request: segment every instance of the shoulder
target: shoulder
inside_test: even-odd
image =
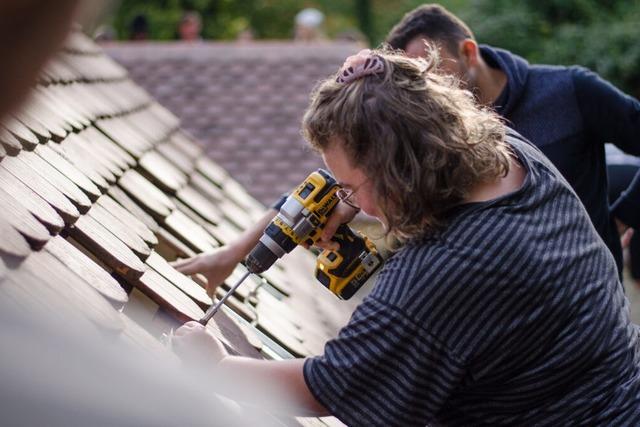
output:
[[[435,281],[429,280],[434,271],[438,269],[445,270],[449,269],[451,265],[456,263],[456,251],[451,248],[444,239],[426,238],[411,242],[406,245],[387,260],[377,279],[371,295],[378,300],[386,302],[400,308],[405,307],[415,293],[427,291],[429,287],[435,285]]]
[[[594,118],[597,117],[597,113],[603,105],[614,103],[626,103],[629,97],[608,81],[604,79],[596,73],[586,68],[578,66],[569,67],[575,92],[579,105],[584,110],[587,106],[594,111]]]
[[[420,322],[424,321],[426,315],[452,297],[456,298],[466,293],[465,287],[476,275],[483,275],[487,281],[491,281],[493,274],[502,274],[503,267],[494,263],[508,234],[502,231],[510,232],[518,225],[509,216],[492,208],[482,208],[464,213],[455,217],[447,228],[436,237],[412,242],[387,261],[377,280],[371,296],[377,300],[395,307]],[[489,275],[487,269],[489,265],[493,266]]]
[[[571,78],[573,68],[583,68],[571,66],[542,64],[531,64],[529,70],[536,75],[547,76],[551,76]]]
[[[598,74],[592,71],[587,68],[580,66],[571,66],[567,67],[567,71],[570,75],[575,84],[579,85],[584,84],[588,85],[592,84],[602,83],[607,82],[601,78]]]
[[[583,68],[581,67],[572,67],[553,65],[540,64],[530,65],[528,84],[536,86],[545,85],[541,87],[547,88],[545,92],[551,90],[555,91],[560,90],[573,90],[574,80],[574,68]]]
[[[523,162],[528,171],[528,173],[537,175],[537,173],[541,167],[553,173],[557,178],[563,181],[562,175],[544,153],[530,141],[511,128],[507,128],[506,137],[506,141],[511,147],[521,162]]]
[[[596,94],[603,91],[619,91],[612,84],[604,79],[595,72],[585,67],[576,65],[570,66],[535,65],[530,68],[534,79],[544,80],[549,85],[560,84],[567,89],[575,92],[577,96],[583,95]]]

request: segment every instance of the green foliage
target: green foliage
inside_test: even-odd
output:
[[[602,23],[585,28],[569,24],[562,25],[556,32],[555,40],[544,43],[540,52],[540,62],[566,64],[580,64],[596,71],[601,75],[606,77],[613,83],[640,99],[640,46],[637,42],[637,22],[626,21],[617,23]]]
[[[180,3],[178,0],[161,0],[157,1],[131,0],[126,0],[121,6],[114,20],[114,25],[120,38],[125,39],[129,38],[131,25],[134,19],[138,15],[142,15],[146,17],[149,25],[149,37],[155,39],[161,40],[174,38],[176,34],[176,29],[182,15]]]
[[[560,64],[565,65],[579,64],[592,69],[624,90],[638,97],[640,93],[640,46],[637,42],[637,24],[640,20],[640,2],[605,0],[529,0],[518,2],[503,0],[477,0],[468,2],[471,7],[458,13],[472,28],[480,42],[502,47],[519,54],[534,63]]]
[[[473,8],[461,10],[459,15],[471,28],[479,42],[497,46],[526,56],[535,50],[536,40],[551,32],[550,27],[539,14],[530,10],[524,2],[494,1],[476,1]]]
[[[640,45],[637,41],[637,26],[640,21],[640,1],[611,0],[443,0],[442,4],[467,22],[480,42],[505,48],[523,56],[531,62],[558,64],[579,64],[589,67],[635,96],[640,95]],[[366,35],[371,45],[378,46],[391,28],[407,12],[423,3],[419,0],[312,0],[124,0],[113,22],[121,39],[127,39],[131,20],[138,14],[144,14],[149,20],[149,38],[163,40],[174,39],[183,10],[195,10],[201,13],[203,20],[203,37],[207,39],[233,39],[244,29],[251,29],[258,39],[280,39],[292,37],[294,17],[303,7],[316,7],[326,14],[325,28],[328,36],[333,37],[345,31],[357,29]]]
[[[203,24],[202,36],[206,39],[234,39],[242,30],[251,29],[257,39],[275,39],[292,38],[295,15],[305,7],[315,7],[326,12],[326,26],[329,36],[334,36],[344,30],[357,28],[357,21],[354,11],[354,5],[349,2],[333,0],[321,0],[314,2],[305,2],[298,0],[156,0],[125,0],[121,5],[114,19],[114,25],[121,40],[129,38],[131,21],[139,14],[145,15],[149,23],[149,39],[168,40],[177,38],[177,30],[183,11],[192,10],[201,13]]]

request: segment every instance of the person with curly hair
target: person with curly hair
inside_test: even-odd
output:
[[[500,425],[638,425],[640,421],[640,350],[637,327],[631,323],[626,300],[619,282],[614,258],[599,237],[578,197],[550,161],[536,148],[506,126],[493,111],[477,106],[471,93],[458,87],[455,78],[435,72],[437,54],[430,55],[431,63],[389,51],[363,51],[347,60],[339,72],[316,87],[303,121],[303,133],[347,192],[345,199],[380,221],[387,233],[404,243],[385,264],[371,292],[358,307],[347,325],[325,346],[324,354],[304,359],[264,361],[228,355],[220,342],[195,321],[177,330],[173,348],[188,362],[216,368],[218,373],[283,390],[297,406],[287,409],[295,414],[334,415],[349,426]]]

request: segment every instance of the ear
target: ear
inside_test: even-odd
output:
[[[478,45],[474,40],[467,38],[460,42],[459,47],[459,56],[462,62],[463,61],[467,68],[477,66],[480,59]]]

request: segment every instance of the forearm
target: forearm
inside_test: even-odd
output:
[[[330,415],[326,409],[315,398],[311,393],[305,382],[303,372],[304,359],[297,359],[278,361],[259,360],[236,356],[226,356],[217,365],[219,371],[246,387],[238,387],[236,392],[245,389],[251,392],[240,395],[228,397],[254,404],[262,404],[268,400],[272,405],[281,406],[272,409],[285,411],[291,415],[300,416],[326,416]],[[279,394],[283,401],[276,401],[272,399]],[[255,402],[247,402],[252,396]]]

